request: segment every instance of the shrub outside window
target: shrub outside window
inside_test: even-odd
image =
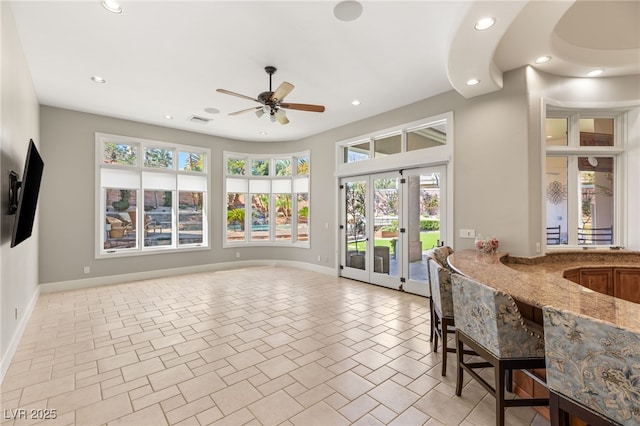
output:
[[[211,152],[207,149],[107,134],[96,133],[97,169],[97,206],[98,216],[96,257],[133,255],[157,251],[193,249],[208,247],[208,231],[207,217],[208,171],[207,162]]]
[[[234,153],[227,152],[224,156],[226,174],[225,185],[225,204],[227,221],[225,227],[225,246],[250,245],[280,245],[309,247],[309,184],[310,162],[309,152],[271,156]]]

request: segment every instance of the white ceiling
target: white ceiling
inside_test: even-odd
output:
[[[48,105],[243,140],[262,141],[294,140],[388,111],[454,89],[469,98],[501,89],[503,72],[529,64],[540,55],[551,55],[553,60],[537,68],[554,74],[583,77],[591,68],[605,68],[602,77],[640,73],[640,1],[361,1],[363,13],[356,21],[342,22],[333,15],[337,1],[120,1],[123,12],[115,15],[103,8],[100,1],[22,1],[10,1],[14,18],[40,103]],[[273,90],[284,80],[296,85],[285,102],[326,105],[325,113],[288,110],[289,124],[283,126],[250,113],[230,117],[226,114],[259,105],[251,101],[215,92],[218,87],[253,97],[269,88],[267,64],[279,68],[273,78]],[[472,28],[476,19],[492,16],[498,21],[492,29],[480,33]],[[196,124],[186,120],[193,115],[214,120],[207,124]],[[470,87],[464,84],[471,76],[481,79],[480,85]],[[89,79],[96,74],[107,80],[98,85]],[[221,111],[216,114],[204,111],[211,108]],[[357,98],[362,105],[350,105]]]

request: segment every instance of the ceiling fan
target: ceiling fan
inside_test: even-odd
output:
[[[236,93],[225,89],[217,89],[217,92],[250,100],[260,103],[263,105],[230,113],[229,115],[237,115],[255,110],[256,115],[260,117],[267,112],[270,116],[271,121],[277,121],[281,124],[287,124],[289,121],[286,115],[285,109],[300,110],[314,112],[324,112],[325,107],[321,105],[304,104],[294,103],[285,103],[281,101],[295,88],[293,84],[286,82],[282,82],[275,91],[272,91],[272,77],[277,69],[272,66],[266,66],[265,71],[269,76],[269,91],[262,92],[255,98]]]

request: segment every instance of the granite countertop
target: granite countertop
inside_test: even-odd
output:
[[[596,292],[566,279],[562,276],[564,270],[580,267],[640,267],[640,252],[623,251],[619,252],[611,252],[602,250],[585,252],[579,251],[569,251],[552,253],[532,259],[526,258],[511,257],[506,253],[485,254],[474,250],[458,251],[449,256],[448,262],[455,271],[511,295],[516,300],[538,308],[548,305],[596,318],[640,333],[640,304],[627,301]]]

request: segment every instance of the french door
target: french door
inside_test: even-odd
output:
[[[342,276],[426,296],[429,296],[426,257],[426,252],[435,246],[445,244],[441,236],[448,235],[444,231],[446,225],[441,219],[447,218],[445,212],[444,167],[425,168],[341,178],[341,261],[340,272]]]

